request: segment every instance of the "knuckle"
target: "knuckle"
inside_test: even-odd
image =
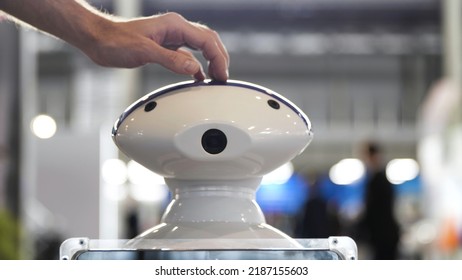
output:
[[[219,42],[220,41],[219,36],[217,32],[211,29],[206,28],[204,31],[206,35],[206,42],[212,46],[216,45],[218,41]]]
[[[179,61],[180,59],[178,55],[174,52],[168,52],[165,57],[167,63],[172,65],[176,65],[181,61]]]
[[[219,35],[217,31],[209,29],[210,31],[211,37],[212,35],[215,39],[219,38]]]
[[[163,16],[170,21],[175,22],[181,21],[185,21],[185,18],[181,15],[175,12],[168,12],[163,15]]]

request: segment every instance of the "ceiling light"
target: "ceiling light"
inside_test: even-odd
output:
[[[351,158],[347,158],[341,160],[330,168],[329,174],[330,180],[334,183],[338,185],[348,185],[353,183],[363,177],[365,172],[365,168],[363,163],[358,159]]]

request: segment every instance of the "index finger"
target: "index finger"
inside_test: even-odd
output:
[[[183,33],[183,39],[186,45],[190,46],[195,49],[201,50],[205,59],[209,61],[209,74],[212,78],[224,81],[226,81],[228,77],[229,55],[217,32],[201,24],[188,22],[186,29]]]

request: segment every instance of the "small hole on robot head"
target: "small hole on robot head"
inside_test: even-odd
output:
[[[280,104],[276,101],[272,99],[269,99],[271,100],[267,100],[269,101],[267,102],[269,106],[276,110],[280,108]]]
[[[149,102],[145,105],[144,110],[145,112],[149,112],[153,110],[157,105],[158,104],[154,101],[151,101]]]

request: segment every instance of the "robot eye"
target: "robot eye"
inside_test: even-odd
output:
[[[278,109],[280,108],[280,104],[276,101],[272,99],[271,99],[267,101],[268,105],[272,108],[277,110]]]
[[[158,104],[154,101],[150,101],[152,102],[147,103],[144,108],[145,113],[146,112],[149,112],[153,110],[157,105]]]
[[[203,135],[201,140],[202,146],[206,152],[210,153],[211,154],[218,154],[225,150],[225,149],[227,145],[227,138],[225,134],[220,130],[216,129],[208,129]]]

